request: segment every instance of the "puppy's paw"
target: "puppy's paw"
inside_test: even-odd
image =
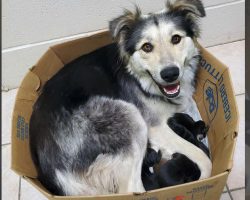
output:
[[[176,113],[171,117],[169,117],[177,123],[187,128],[188,129],[189,129],[193,126],[195,122],[191,116],[185,113]]]
[[[195,145],[197,145],[197,142],[196,135],[195,135],[189,130],[192,129],[194,127],[194,123],[193,121],[190,121],[190,118],[188,115],[181,113],[176,113],[174,116],[169,118],[167,122],[168,126],[178,135],[184,139],[190,142]],[[192,117],[191,119],[192,120]]]
[[[146,154],[143,162],[145,166],[152,167],[156,164],[159,163],[162,157],[162,154],[160,150],[157,153],[154,149],[150,148],[147,148],[147,152]]]
[[[196,134],[197,140],[201,141],[202,140],[207,136],[207,133],[209,129],[209,126],[206,126],[205,122],[201,120],[200,120],[196,122],[195,122],[193,130],[194,133]]]

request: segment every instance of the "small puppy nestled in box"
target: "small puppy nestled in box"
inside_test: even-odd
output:
[[[114,40],[113,43],[82,56],[67,64],[49,80],[45,84],[39,97],[34,105],[30,123],[30,151],[38,173],[38,179],[48,191],[56,195],[99,195],[117,193],[142,192],[148,189],[154,189],[179,184],[210,177],[212,166],[207,147],[199,140],[205,137],[207,128],[202,121],[194,122],[190,116],[182,113],[188,113],[197,120],[198,110],[192,97],[195,90],[195,81],[199,56],[199,50],[194,42],[200,33],[198,19],[205,16],[205,10],[200,0],[168,0],[164,11],[145,15],[137,8],[135,12],[128,11],[110,22],[110,32]],[[152,174],[148,170],[162,159],[168,161]]]
[[[181,184],[193,181],[198,180],[200,176],[200,171],[198,166],[194,162],[189,159],[185,155],[178,153],[174,153],[171,159],[163,161],[161,151],[156,152],[155,150],[148,147],[143,163],[142,172],[142,179],[144,187],[147,191],[164,187],[172,186]],[[168,118],[168,124],[170,128],[174,130],[176,134],[180,135],[180,136],[198,147],[204,151],[209,158],[209,149],[205,144],[201,142],[206,136],[208,128],[203,121],[199,121],[195,122],[189,115],[181,113],[176,113],[173,117]],[[157,166],[154,171],[154,167]],[[151,169],[153,172],[150,171],[150,167]]]

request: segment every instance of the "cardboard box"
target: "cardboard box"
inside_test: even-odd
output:
[[[238,130],[238,111],[228,68],[202,47],[199,45],[202,55],[200,58],[200,65],[199,69],[197,91],[194,97],[202,117],[205,122],[211,126],[208,134],[208,138],[211,150],[213,166],[212,175],[210,178],[185,184],[138,194],[123,194],[100,196],[91,197],[81,196],[67,197],[55,196],[49,193],[39,182],[36,178],[37,174],[30,155],[29,146],[29,122],[32,111],[32,107],[38,96],[44,84],[48,80],[67,63],[80,56],[110,43],[111,39],[108,31],[104,30],[96,34],[83,38],[57,45],[50,48],[27,74],[22,82],[17,95],[13,114],[12,125],[12,169],[44,194],[49,200],[60,200],[64,199],[81,200],[95,199],[100,200],[111,200],[116,199],[127,200],[187,200],[191,199],[198,200],[218,200],[220,197],[227,180],[230,171],[233,165],[233,156]]]

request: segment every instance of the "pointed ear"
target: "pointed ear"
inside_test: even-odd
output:
[[[178,12],[184,15],[186,22],[188,25],[193,34],[192,38],[193,37],[194,37],[198,38],[200,35],[200,27],[198,21],[199,18],[201,17],[205,17],[206,15],[204,7],[201,1],[199,0],[167,0],[166,5],[167,12]]]
[[[124,14],[116,18],[109,22],[109,29],[114,40],[120,43],[120,42],[124,41],[126,34],[140,17],[141,16],[141,12],[139,8],[137,6],[135,11],[136,12],[134,12],[127,10],[124,11]]]
[[[205,17],[206,15],[205,10],[203,4],[200,0],[168,0],[166,3],[167,10],[170,11],[183,11],[187,12],[187,13],[195,16],[196,17]]]

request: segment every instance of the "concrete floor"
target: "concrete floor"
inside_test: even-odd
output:
[[[236,147],[234,159],[234,166],[230,174],[227,185],[221,197],[221,200],[241,200],[245,199],[245,41],[237,41],[239,42],[230,43],[208,48],[209,51],[230,68],[234,88],[240,115],[240,122],[239,135]],[[17,94],[17,89],[6,92],[2,92],[2,146],[1,144],[2,152],[2,184],[3,200],[44,200],[47,199],[28,183],[10,170],[11,146],[11,141],[10,137],[11,133],[11,118],[16,92]]]

